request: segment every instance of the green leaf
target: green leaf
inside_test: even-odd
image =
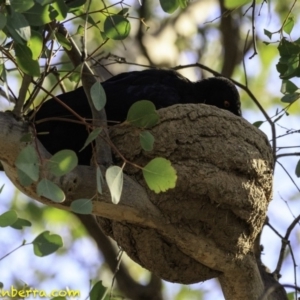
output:
[[[151,160],[143,169],[143,175],[148,187],[156,193],[164,192],[170,189],[175,187],[177,179],[176,170],[172,166],[170,161],[164,158],[159,157]]]
[[[273,123],[275,123],[282,118],[285,114],[282,114],[280,115],[276,118],[274,119]]]
[[[37,188],[37,193],[38,195],[46,198],[54,202],[59,203],[63,202],[65,199],[65,195],[63,191],[55,184],[47,179],[43,179],[38,183]]]
[[[70,8],[77,8],[84,5],[86,2],[86,0],[74,0],[72,1],[68,1],[67,4]]]
[[[129,35],[131,28],[130,22],[124,17],[120,15],[113,15],[107,17],[104,22],[104,32],[107,37],[114,40],[122,40],[126,38]]]
[[[96,139],[102,130],[102,128],[95,128],[88,136],[87,140],[85,141],[84,146],[79,150],[81,151],[94,140]]]
[[[299,160],[296,167],[295,172],[295,173],[297,177],[300,177],[300,160]]]
[[[55,19],[58,21],[61,21],[65,20],[66,17],[69,10],[69,8],[65,3],[63,0],[56,0],[56,1],[52,3],[52,7],[54,8],[57,13],[57,15]]]
[[[30,227],[32,225],[30,221],[29,221],[25,219],[19,218],[11,225],[9,225],[13,228],[19,230],[23,229],[23,227]]]
[[[39,159],[35,149],[32,145],[28,145],[20,152],[17,158],[15,163],[16,167],[24,173],[34,181],[37,181],[39,177]]]
[[[17,12],[22,13],[28,10],[32,7],[34,6],[34,0],[10,0],[10,3],[16,13]]]
[[[152,151],[154,142],[155,140],[152,134],[148,131],[142,131],[140,134],[140,143],[142,148],[146,151]]]
[[[49,255],[55,252],[60,248],[63,246],[62,238],[58,235],[54,234],[50,234],[50,232],[49,231],[45,231],[35,238],[33,242],[34,250],[35,255],[41,257]]]
[[[70,206],[71,210],[75,213],[82,214],[92,214],[93,205],[91,199],[78,199],[74,201],[73,201]]]
[[[252,124],[252,125],[258,128],[265,122],[263,121],[257,121]]]
[[[170,14],[174,12],[179,6],[179,0],[160,0],[160,4],[163,10],[166,12]]]
[[[82,64],[79,64],[72,72],[70,76],[68,78],[71,82],[78,83],[79,83],[81,79],[81,75],[82,67],[83,67]]]
[[[138,101],[131,106],[128,112],[127,117],[127,121],[131,123],[133,125],[137,127],[146,128],[150,128],[157,124],[159,120],[159,117],[156,111],[155,106],[151,101],[145,100],[140,100],[142,101]]]
[[[0,194],[1,194],[4,188],[5,184],[3,184],[0,188]]]
[[[0,11],[0,30],[1,30],[6,26],[7,20],[6,16],[2,13]]]
[[[224,4],[227,9],[236,9],[234,8],[240,7],[246,4],[251,2],[253,0],[225,0]]]
[[[45,24],[49,23],[57,17],[58,13],[51,5],[43,5],[43,6],[37,3],[32,7],[32,8],[24,13],[24,15],[31,26],[41,26]]]
[[[55,32],[55,36],[60,45],[67,50],[71,50],[72,49],[72,45],[68,38],[67,38],[63,35],[61,33],[57,32],[56,34]]]
[[[33,138],[32,133],[27,133],[23,135],[20,140],[22,142],[28,143],[32,142]]]
[[[33,60],[37,60],[39,57],[42,51],[43,47],[43,38],[41,34],[39,32],[32,30],[31,32],[31,36],[28,42],[27,43],[28,48],[31,50],[32,58]]]
[[[295,298],[295,292],[291,292],[287,294],[287,299],[290,300],[294,300]]]
[[[15,211],[11,210],[8,211],[0,215],[0,227],[5,227],[10,226],[16,222],[18,218],[17,213]]]
[[[99,111],[102,109],[103,109],[106,104],[106,96],[105,91],[102,86],[100,82],[96,81],[92,86],[90,90],[90,94],[94,105],[97,111]]]
[[[78,160],[77,156],[75,152],[71,150],[61,150],[52,156],[48,161],[46,166],[50,173],[51,173],[56,176],[62,176],[72,171],[78,164]]]
[[[291,103],[299,99],[300,98],[300,94],[299,93],[295,93],[293,94],[288,94],[284,95],[281,99],[282,102],[287,103]]]
[[[180,8],[184,9],[185,8],[189,5],[188,4],[189,0],[179,0],[179,4]]]
[[[38,61],[33,59],[32,57],[33,55],[29,47],[16,43],[14,46],[16,54],[16,60],[19,67],[23,72],[34,77],[35,75],[36,77],[40,76],[40,69]]]
[[[95,283],[91,290],[89,294],[90,298],[90,300],[104,300],[108,290],[109,289],[104,286],[103,287],[102,281],[99,281]]]
[[[27,41],[30,39],[31,34],[31,30],[27,20],[26,19],[23,14],[16,12],[15,12],[7,17],[7,28],[10,34],[12,34],[13,38],[16,36],[11,33],[14,31],[24,40]],[[18,42],[19,42],[19,40],[15,41]]]
[[[285,79],[286,80],[282,80],[281,93],[286,94],[292,94],[298,90],[298,88],[294,83],[289,80]]]
[[[265,29],[264,30],[264,34],[268,37],[270,38],[268,39],[272,39],[272,35],[273,33]]]
[[[117,166],[110,166],[106,171],[105,178],[106,176],[106,181],[111,194],[113,204],[118,204],[120,200],[122,192],[123,184],[123,169]]]
[[[17,168],[17,171],[18,179],[20,183],[23,187],[30,186],[34,181],[26,174],[21,170]]]
[[[285,24],[284,25],[283,30],[288,34],[290,34],[294,26],[295,22],[294,16],[289,16]]]

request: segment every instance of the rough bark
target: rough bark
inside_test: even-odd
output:
[[[133,259],[160,277],[170,281],[185,283],[197,282],[219,276],[226,299],[257,299],[263,293],[264,287],[252,249],[253,243],[263,224],[272,189],[272,152],[265,135],[246,121],[227,112],[205,105],[179,105],[160,110],[161,122],[151,130],[156,140],[154,150],[148,153],[141,150],[139,144],[139,130],[126,126],[115,126],[111,132],[111,139],[128,160],[143,166],[153,157],[162,156],[170,160],[177,171],[178,179],[176,188],[160,194],[156,194],[148,190],[139,171],[129,165],[125,170],[123,194],[119,205],[113,205],[110,201],[109,191],[104,186],[104,193],[93,202],[93,213],[101,218],[100,223],[105,231],[117,241]],[[29,130],[28,125],[13,119],[11,115],[0,113],[0,140],[5,141],[0,148],[0,159],[8,176],[18,188],[28,195],[46,204],[69,210],[71,201],[82,197],[91,198],[96,194],[95,171],[92,167],[79,166],[71,173],[61,178],[53,178],[43,170],[42,174],[59,185],[66,194],[66,202],[58,204],[37,196],[35,190],[35,184],[25,188],[18,183],[14,161],[25,143],[20,143],[20,137]],[[49,158],[49,154],[37,143],[41,160],[41,171],[45,159]]]

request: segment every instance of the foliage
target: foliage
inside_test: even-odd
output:
[[[143,17],[131,17],[131,11],[120,1],[121,5],[99,6],[99,2],[90,5],[84,1],[65,1],[61,0],[37,1],[32,0],[24,1],[10,1],[0,1],[0,22],[1,40],[0,79],[6,99],[17,100],[16,92],[24,83],[27,75],[30,79],[24,96],[18,99],[25,104],[23,113],[49,96],[55,95],[59,86],[66,86],[70,90],[81,81],[82,65],[75,68],[69,63],[60,64],[66,57],[60,53],[62,49],[68,50],[71,46],[70,40],[60,33],[55,26],[57,21],[65,22],[73,30],[72,35],[82,47],[83,59],[92,59],[97,64],[97,55],[102,51],[106,51],[105,57],[109,64],[127,64],[131,61],[152,65],[171,66],[168,60],[160,61],[165,47],[160,46],[159,58],[152,56],[144,48],[143,59],[135,60],[136,49],[123,55],[126,42],[124,47],[119,46],[125,38],[131,44],[138,22],[149,28]],[[225,0],[224,6],[232,11],[240,28],[241,42],[237,47],[244,48],[243,57],[251,51],[254,55],[250,63],[245,59],[245,69],[241,63],[235,66],[233,77],[240,82],[247,80],[241,93],[244,108],[254,108],[247,90],[254,88],[262,115],[257,116],[253,125],[265,130],[268,123],[273,129],[272,142],[276,161],[285,156],[299,156],[298,152],[279,152],[292,145],[278,146],[279,140],[275,130],[288,115],[298,113],[299,105],[299,85],[297,81],[300,76],[299,56],[300,52],[300,40],[298,34],[298,24],[299,8],[292,2],[274,1],[269,4],[275,10],[268,10],[280,20],[279,30],[274,30],[264,23],[263,27],[258,17],[258,10],[263,12],[264,1],[256,1],[262,6],[256,9],[255,18],[251,14],[254,2],[248,1]],[[210,25],[212,18],[204,19],[210,23],[194,25],[192,30],[178,21],[182,13],[179,9],[188,10],[193,3],[180,0],[160,1],[159,11],[154,19],[162,22],[158,26],[157,40],[165,28],[172,27],[173,33],[167,32],[170,38],[176,29],[177,34],[172,43],[180,58],[188,56],[193,57],[193,61],[203,61],[214,70],[221,70],[220,58],[223,52],[222,46],[214,36],[220,34],[216,29],[216,21]],[[25,186],[39,181],[38,190],[39,194],[56,202],[64,201],[64,194],[54,183],[44,178],[44,174],[39,174],[39,166],[45,165],[44,171],[59,177],[71,171],[77,164],[75,155],[64,151],[56,154],[46,162],[41,162],[34,146],[28,145],[21,152],[16,162],[20,183]],[[155,143],[155,139],[146,128],[153,126],[158,122],[156,112],[148,102],[132,108],[128,115],[127,121],[140,129],[140,141],[143,151],[151,151]],[[172,188],[176,180],[176,174],[168,161],[157,158],[145,166],[139,166],[143,171],[146,182],[157,192]],[[53,236],[46,231],[34,240],[36,255],[43,256],[53,252],[62,246],[61,240],[55,235]],[[19,230],[31,226],[31,221],[19,217],[13,210],[0,215],[0,226],[10,226]],[[114,167],[106,178],[111,184],[112,199],[116,203],[120,200],[122,189],[122,168]],[[100,83],[96,83],[90,91],[94,107],[99,110],[105,106],[105,95]],[[78,199],[72,203],[71,207],[75,213],[88,214],[92,212],[92,199]],[[90,134],[82,149],[95,141],[102,132],[102,127],[93,127],[86,123],[90,130]],[[270,69],[276,60],[277,71],[281,80],[281,90],[276,86],[269,88],[268,81],[278,74]],[[98,298],[104,289],[101,283],[96,283],[91,292],[91,298]],[[266,110],[277,103],[280,91],[281,107],[270,117]],[[152,3],[143,3],[143,7],[136,9],[139,13],[146,8],[153,13],[159,9]],[[247,33],[243,28],[252,29],[257,21],[263,29],[256,26],[259,32],[252,31],[248,42],[250,46],[245,42]],[[97,166],[97,192],[102,193],[103,177]],[[296,177],[300,176],[300,160],[292,163]],[[96,47],[88,47],[88,54],[84,48],[89,41],[97,43]],[[294,227],[289,224],[288,229],[284,240],[289,240],[289,235]],[[297,130],[287,129],[285,135],[297,134]],[[183,289],[178,294],[183,300],[188,292]],[[147,117],[138,114],[144,111],[147,106]],[[288,294],[291,300],[297,295],[293,292]],[[138,33],[142,33],[144,28],[139,24]],[[135,42],[143,49],[141,39]],[[12,81],[17,81],[18,88],[13,87]],[[31,143],[33,138],[29,137],[24,143]],[[148,41],[154,49],[156,42]],[[169,47],[167,56],[172,56]],[[111,50],[118,55],[108,54]],[[166,16],[163,12],[175,14]],[[265,44],[260,42],[266,38]],[[180,65],[182,61],[173,59],[177,61]],[[167,178],[166,172],[170,174]]]

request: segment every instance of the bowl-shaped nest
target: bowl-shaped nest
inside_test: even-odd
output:
[[[169,159],[177,172],[178,179],[175,188],[163,193],[156,194],[148,189],[148,195],[153,204],[158,207],[168,221],[179,228],[197,235],[203,235],[212,240],[224,251],[236,255],[246,255],[252,249],[255,238],[262,228],[272,192],[272,179],[273,165],[272,152],[266,137],[261,131],[243,119],[221,109],[201,104],[179,105],[159,110],[160,123],[150,130],[155,138],[154,150],[147,152],[142,150],[139,141],[140,130],[124,125],[112,128],[111,139],[123,155],[130,161],[141,166],[146,165],[151,159],[159,156]],[[209,268],[183,253],[173,244],[156,230],[127,223],[122,223],[100,218],[99,222],[106,233],[116,240],[132,259],[165,280],[187,284],[202,281],[218,276],[219,272]],[[128,165],[124,170],[147,189],[140,170]]]

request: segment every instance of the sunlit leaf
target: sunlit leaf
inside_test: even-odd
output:
[[[0,215],[0,227],[5,227],[10,226],[16,222],[18,218],[17,214],[14,210],[10,210]]]
[[[127,121],[131,123],[133,125],[137,127],[146,128],[150,128],[157,124],[159,120],[159,117],[156,111],[155,105],[150,101],[146,100],[140,100],[142,101],[138,101],[131,106],[128,112],[127,117]]]
[[[172,166],[170,161],[164,158],[157,157],[151,160],[143,169],[143,175],[148,187],[156,193],[164,192],[170,189],[175,187],[177,179],[176,170]]]
[[[97,111],[99,111],[102,109],[103,109],[106,104],[106,95],[105,91],[102,86],[100,82],[96,81],[92,86],[90,90],[90,94],[94,105]]]
[[[58,21],[63,21],[66,17],[69,10],[69,8],[65,3],[65,1],[61,0],[57,0],[53,2],[51,6],[54,8],[57,13],[57,15],[55,19]]]
[[[37,188],[37,193],[38,195],[46,198],[53,201],[54,202],[60,203],[64,201],[65,199],[65,195],[63,191],[55,184],[47,179],[44,178],[38,183]]]
[[[240,7],[246,4],[251,2],[253,0],[225,0],[224,4],[227,9],[236,9],[234,8]]]
[[[289,16],[285,24],[284,25],[283,30],[288,34],[290,34],[294,26],[295,22],[294,16]]]
[[[24,15],[31,26],[41,26],[45,24],[49,23],[53,20],[58,16],[58,12],[50,5],[41,5],[37,2],[33,7],[24,13]]]
[[[34,181],[37,181],[39,177],[39,159],[35,149],[32,145],[28,145],[20,152],[16,160],[15,164],[18,169],[19,169]]]
[[[31,50],[32,58],[33,60],[37,60],[39,57],[42,51],[43,47],[43,38],[41,34],[39,32],[35,31],[32,30],[30,39],[29,40],[27,43],[28,48]]]
[[[118,204],[120,200],[122,192],[123,184],[123,169],[117,166],[111,166],[106,170],[106,174],[105,175],[107,184],[111,194],[113,204]]]
[[[41,257],[49,255],[55,252],[60,248],[63,246],[62,238],[59,235],[55,234],[50,234],[50,232],[49,231],[45,231],[35,238],[33,242],[32,241],[34,248],[34,254],[37,256]]]
[[[75,213],[82,214],[90,214],[92,213],[93,205],[91,199],[77,199],[72,202],[70,206],[71,210]]]
[[[15,48],[16,56],[16,60],[20,69],[25,73],[34,77],[36,76],[36,77],[40,76],[40,69],[38,61],[33,59],[31,50],[25,45],[18,44],[16,43],[14,47]]]
[[[78,160],[77,156],[75,152],[71,150],[61,150],[52,156],[47,163],[47,168],[53,175],[58,176],[62,176],[72,171],[78,164]]]
[[[122,40],[126,38],[129,35],[131,27],[130,23],[124,16],[118,15],[111,15],[113,16],[109,16],[105,19],[104,26],[104,32],[107,37],[114,40]]]

